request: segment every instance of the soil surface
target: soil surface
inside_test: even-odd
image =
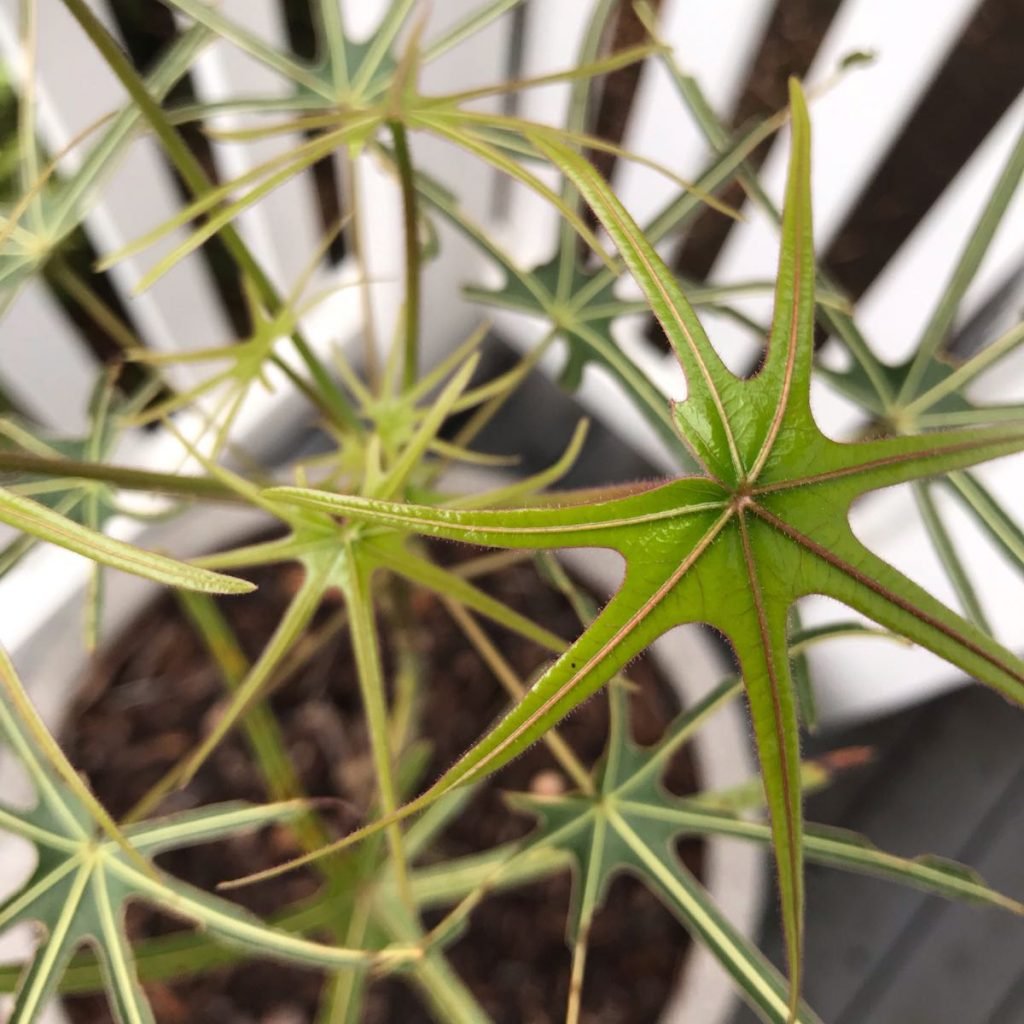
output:
[[[94,666],[63,742],[70,757],[114,815],[123,815],[208,728],[225,701],[222,680],[178,606],[168,597],[144,613]],[[564,1020],[570,958],[564,935],[571,882],[568,872],[511,892],[487,897],[449,954],[453,965],[496,1024],[542,1024]],[[336,630],[310,661],[277,689],[271,701],[292,758],[310,795],[339,798],[335,826],[339,834],[357,824],[372,797],[372,768],[348,636]],[[635,878],[619,877],[592,929],[582,1019],[589,1024],[652,1024],[667,1000],[689,940],[673,916]],[[507,705],[503,692],[436,598],[416,591],[410,603],[417,627],[416,642],[428,668],[420,709],[422,731],[433,743],[422,785],[451,764]],[[202,976],[146,986],[160,1024],[301,1024],[314,1021],[322,982],[321,974],[264,962],[212,970]],[[501,793],[567,785],[546,747],[538,743],[488,784],[422,860],[436,861],[483,849],[528,833],[532,821],[509,811]],[[165,868],[205,889],[278,861],[296,851],[290,834],[281,829],[163,856]],[[244,740],[232,735],[185,790],[170,797],[161,810],[181,809],[230,799],[267,800]],[[251,659],[258,655],[302,576],[285,567],[252,574],[260,589],[254,595],[219,602]],[[479,580],[484,589],[566,637],[578,634],[579,622],[565,600],[544,584],[531,564],[518,564]],[[647,657],[631,665],[634,730],[638,742],[654,742],[677,709],[675,700]],[[370,986],[360,1019],[367,1024],[416,1024],[432,1020],[417,991],[400,979],[385,979]],[[603,694],[588,701],[564,722],[561,733],[588,765],[599,759],[607,731],[607,704]],[[264,916],[316,892],[316,876],[298,874],[238,893],[238,901]],[[487,625],[488,634],[521,677],[528,678],[549,657],[532,643]],[[135,939],[178,930],[181,925],[143,907],[133,907],[128,924]],[[104,1024],[112,1019],[102,996],[67,999],[73,1024]],[[694,766],[684,750],[669,767],[665,781],[677,793],[695,790]],[[322,633],[341,610],[340,602],[325,602],[311,628]],[[682,844],[679,851],[691,869],[700,874],[700,844]],[[447,544],[436,553],[447,560],[479,553]]]

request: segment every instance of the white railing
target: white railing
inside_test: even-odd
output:
[[[884,0],[846,0],[823,40],[807,77],[812,86],[827,79],[850,51],[873,51],[874,65],[848,76],[814,103],[814,189],[817,242],[826,249],[978,5],[980,0],[943,0],[921,18],[921,6]],[[860,301],[857,320],[877,350],[897,359],[917,334],[1024,122],[1024,99],[1018,99]],[[0,328],[0,379],[27,410],[57,430],[80,431],[98,366],[41,282],[23,286]],[[88,124],[126,101],[122,89],[58,0],[40,0],[39,52],[34,70],[40,128],[47,150],[59,153]],[[736,102],[774,5],[768,0],[664,0],[661,30],[720,114],[728,115]],[[588,0],[530,0],[524,38],[513,40],[513,21],[507,15],[427,69],[423,86],[429,92],[471,88],[498,79],[515,42],[525,76],[569,66],[593,6]],[[231,334],[207,267],[193,254],[141,296],[132,287],[177,238],[155,249],[116,265],[110,278],[148,345],[169,350],[222,343]],[[817,649],[812,663],[826,713],[834,720],[888,707],[955,683],[948,668],[928,654],[849,640]],[[457,188],[464,210],[493,229],[526,267],[551,257],[555,241],[555,212],[538,197],[513,184],[503,217],[493,215],[495,177],[447,147],[417,138],[416,159],[425,170]],[[103,184],[85,224],[102,252],[114,251],[179,210],[181,198],[153,139],[142,135]],[[239,228],[276,285],[284,290],[296,279],[321,235],[310,181],[297,177],[239,219]],[[663,66],[653,59],[641,80],[624,144],[693,178],[712,154],[683,109]],[[377,331],[386,338],[399,305],[401,222],[395,184],[374,162],[361,158],[356,173]],[[878,552],[944,599],[954,599],[907,496],[898,492],[875,496],[854,510],[854,527]],[[466,335],[475,313],[457,297],[462,282],[494,279],[466,241],[443,226],[442,258],[428,267],[427,354],[435,356]],[[47,551],[0,586],[0,614],[8,634],[28,635],[85,580],[75,557]],[[279,88],[272,73],[224,41],[208,46],[193,67],[192,82],[202,100]],[[773,276],[777,250],[775,228],[752,208],[731,233],[710,275],[721,284]],[[987,542],[965,525],[971,567],[985,580],[985,607],[1003,641],[1024,645],[1020,619],[1022,588]],[[672,461],[650,428],[598,369],[588,368],[580,400],[645,455],[669,469]],[[1021,189],[963,306],[962,320],[973,315],[1024,260],[1024,194]],[[318,354],[354,342],[363,329],[357,292],[339,290],[302,325]],[[682,394],[682,378],[673,360],[647,343],[638,317],[616,325],[619,343],[667,394]],[[668,199],[673,185],[640,165],[618,162],[613,183],[641,222]],[[274,396],[257,390],[239,421],[238,437],[258,449],[261,435],[277,437],[294,423],[295,410]],[[278,0],[220,0],[217,10],[280,46],[284,33]],[[238,175],[296,142],[284,137],[252,145],[215,141],[215,157],[224,176]],[[748,368],[755,343],[728,320],[708,313],[707,328],[732,367]],[[568,87],[553,85],[522,94],[521,115],[558,124],[564,114]],[[815,410],[825,428],[842,437],[860,426],[852,407],[822,386],[814,394]],[[180,453],[163,437],[128,437],[119,458],[149,465],[173,465]],[[0,54],[16,74],[26,68],[18,41],[18,0],[0,0]],[[998,494],[1019,500],[1020,458],[987,467],[983,477]],[[788,144],[784,131],[774,144],[761,175],[768,194],[780,198]],[[512,313],[499,313],[496,326],[514,344],[527,349],[542,328]],[[433,4],[428,34],[474,9],[480,0],[449,0]],[[314,287],[321,290],[355,280],[353,267],[322,263]],[[1021,392],[1024,360],[1002,369],[989,394]],[[386,5],[383,0],[340,1],[369,28]],[[834,613],[823,602],[808,601],[805,618],[814,623]],[[745,311],[764,320],[767,299],[741,299]],[[79,159],[75,148],[63,160],[67,170]],[[558,370],[557,352],[544,365]],[[110,23],[103,3],[92,5]]]

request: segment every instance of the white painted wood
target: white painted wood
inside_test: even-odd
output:
[[[303,271],[324,233],[314,201],[314,184],[308,172],[287,181],[238,218],[235,224],[279,291],[286,294]],[[218,40],[203,53],[194,67],[193,81],[202,100],[218,102],[242,96],[282,97],[294,94],[295,86],[229,42]],[[267,161],[292,149],[303,140],[297,133],[255,141],[233,142],[214,138],[213,148],[223,179],[231,181]],[[217,6],[220,14],[245,26],[247,31],[281,44],[285,39],[278,0],[226,0]],[[267,118],[233,112],[210,120],[210,124],[217,129],[231,130],[270,123]],[[322,272],[309,283],[312,290],[324,284]]]
[[[40,279],[31,279],[22,287],[4,316],[0,330],[0,379],[4,389],[21,408],[44,425],[69,436],[82,436],[87,429],[89,399],[101,367],[82,343],[74,326],[66,317]]]
[[[522,77],[532,77],[572,69],[594,4],[577,2],[550,3],[545,0],[532,0],[527,8]],[[559,220],[557,212],[547,200],[515,182],[510,189],[509,212],[499,236],[504,247],[523,265],[531,266],[551,259]],[[571,86],[564,83],[555,83],[519,92],[518,115],[524,118],[546,124],[564,125]],[[532,166],[531,170],[549,187],[558,189],[559,176],[549,169]]]
[[[723,0],[710,4],[681,0],[673,0],[663,5],[658,33],[673,49],[683,72],[696,78],[712,108],[728,122],[773,7],[771,0]],[[641,76],[623,143],[624,147],[660,163],[685,179],[692,180],[709,159],[710,151],[702,132],[684,107],[671,76],[657,57],[648,61]],[[619,197],[641,225],[649,221],[678,190],[666,177],[647,167],[619,160],[613,180]],[[722,54],[730,54],[730,60],[722,60]]]
[[[60,152],[83,129],[126,102],[126,94],[62,4],[50,1],[42,5],[36,73],[40,130],[50,152]],[[137,259],[127,260],[112,269],[111,276],[147,343],[158,349],[183,349],[228,338],[228,327],[204,264],[198,255],[190,256],[145,294],[137,297],[131,293],[144,272],[184,236],[177,234]],[[170,175],[155,143],[150,138],[139,138],[108,177],[86,224],[101,253],[114,251],[172,216],[182,206]],[[16,24],[16,0],[2,0],[8,25]],[[95,4],[96,13],[109,22],[102,4]],[[78,154],[70,155],[68,165],[74,167]]]
[[[888,0],[845,0],[829,29],[806,78],[809,89],[819,87],[833,76],[844,56],[857,50],[878,54],[873,65],[847,74],[840,83],[813,101],[812,118],[814,128],[813,185],[816,244],[823,252],[905,122],[977,4],[977,0],[952,0],[930,5],[925,18],[919,5]],[[772,277],[777,259],[777,231],[770,219],[749,203],[745,209],[749,221],[731,232],[711,276],[721,283]],[[764,165],[761,179],[770,197],[781,203],[788,159],[789,132],[782,131]],[[740,328],[725,320],[716,325],[716,335],[731,360],[746,366],[756,357],[756,346]],[[742,308],[759,319],[766,319],[771,302],[760,298],[742,302]]]

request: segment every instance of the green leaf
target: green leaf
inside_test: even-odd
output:
[[[516,794],[509,799],[515,808],[535,814],[541,823],[518,853],[502,862],[493,856],[485,863],[465,865],[481,886],[503,885],[561,856],[571,857],[577,871],[568,931],[577,963],[583,961],[588,927],[614,876],[625,871],[640,877],[717,957],[738,984],[749,1004],[767,1021],[786,1021],[789,1013],[784,982],[756,950],[730,927],[700,886],[676,857],[674,846],[679,839],[694,835],[727,837],[769,845],[772,840],[771,826],[668,793],[660,780],[669,758],[696,732],[708,716],[739,692],[739,683],[727,681],[694,708],[681,714],[655,746],[641,749],[632,741],[625,687],[613,684],[609,691],[612,723],[607,748],[598,772],[596,792],[546,798]],[[803,836],[807,858],[816,863],[908,885],[939,896],[1024,914],[1024,905],[991,889],[975,872],[961,864],[931,856],[908,858],[888,854],[854,832],[808,825]],[[450,892],[454,881],[447,865],[419,880],[429,894]],[[805,1006],[797,1017],[804,1022],[818,1019]]]
[[[222,943],[243,949],[248,956],[275,958],[317,968],[362,968],[417,958],[416,951],[395,949],[377,954],[322,945],[267,925],[233,904],[181,882],[154,866],[144,855],[224,838],[305,814],[308,807],[301,801],[257,807],[229,803],[139,824],[121,833],[116,831],[37,718],[5,654],[0,652],[4,688],[0,697],[0,735],[25,768],[36,790],[38,804],[26,812],[0,805],[0,829],[32,842],[38,858],[32,875],[0,907],[0,931],[25,921],[39,923],[45,932],[36,952],[22,972],[9,1022],[25,1024],[37,1020],[75,951],[91,944],[100,958],[112,1009],[120,1024],[145,1024],[155,1021],[139,982],[124,923],[126,904],[139,899],[195,924]]]
[[[77,523],[37,502],[0,488],[0,521],[36,538],[58,545],[101,564],[168,585],[207,593],[236,594],[248,593],[256,589],[252,583],[186,564],[156,553],[148,552]]]
[[[513,806],[537,815],[541,823],[519,856],[525,863],[534,853],[560,850],[569,853],[576,865],[576,881],[569,923],[569,937],[577,964],[583,958],[590,924],[614,877],[624,871],[639,877],[718,960],[735,982],[747,1002],[764,1020],[781,1024],[791,1019],[785,981],[752,944],[730,925],[706,892],[677,856],[673,844],[682,830],[668,815],[656,813],[681,803],[663,787],[660,779],[669,758],[709,716],[739,693],[739,684],[734,681],[721,685],[693,709],[680,715],[657,745],[643,750],[631,740],[624,687],[611,686],[612,727],[599,773],[598,793],[547,799],[524,796],[512,797]],[[819,1019],[807,1006],[801,1006],[795,1020],[811,1024]]]
[[[1024,449],[1024,427],[1011,425],[848,444],[833,442],[819,430],[811,415],[809,397],[814,325],[814,264],[810,207],[809,124],[802,93],[794,81],[791,86],[794,135],[770,345],[761,373],[747,381],[735,377],[724,367],[671,274],[597,172],[578,155],[538,139],[589,202],[648,298],[687,374],[688,398],[675,408],[674,423],[704,472],[609,501],[532,509],[472,511],[418,507],[300,489],[276,489],[275,499],[357,520],[473,543],[512,548],[607,547],[622,553],[627,567],[621,587],[588,630],[552,664],[523,700],[403,814],[413,813],[457,785],[484,777],[501,767],[600,687],[659,635],[684,622],[707,622],[729,638],[740,662],[758,746],[771,820],[794,1005],[800,985],[803,907],[803,857],[798,727],[786,639],[788,610],[804,595],[824,593],[894,632],[925,647],[1019,703],[1024,703],[1024,662],[947,608],[859,543],[847,522],[850,503],[867,491],[934,476]],[[338,846],[367,834],[361,829]]]
[[[972,869],[960,863],[931,855],[910,858],[897,856],[880,849],[863,836],[849,830],[809,824],[803,833],[807,861],[895,882],[946,898],[1000,908],[1019,915],[1024,914],[1024,904],[994,890]],[[770,828],[762,823],[725,813],[686,806],[686,801],[670,802],[662,806],[649,805],[636,813],[672,822],[679,828],[679,834],[714,835],[743,839],[767,845],[771,842]]]

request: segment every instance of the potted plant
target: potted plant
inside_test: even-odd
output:
[[[152,272],[150,280],[218,233],[242,278],[252,335],[238,345],[162,356],[131,343],[128,357],[144,369],[140,387],[124,395],[110,376],[96,388],[89,437],[73,446],[6,418],[0,518],[19,532],[11,564],[39,540],[93,561],[87,636],[98,636],[106,567],[175,588],[224,693],[198,720],[149,686],[146,741],[162,752],[131,778],[116,741],[136,720],[112,668],[99,681],[113,701],[99,721],[84,711],[108,750],[80,730],[66,742],[97,765],[92,788],[53,737],[5,655],[0,728],[34,795],[0,811],[4,831],[35,848],[33,862],[0,911],[0,924],[41,923],[43,937],[23,968],[6,973],[17,1022],[36,1020],[56,991],[103,991],[122,1022],[188,1014],[151,983],[261,957],[327,973],[318,1009],[325,1021],[372,1016],[379,977],[403,976],[435,1019],[481,1021],[495,1011],[454,972],[448,953],[493,894],[574,868],[564,1019],[586,1018],[588,957],[598,909],[616,875],[632,874],[684,923],[697,950],[666,1010],[671,1019],[720,1020],[728,1005],[704,974],[713,961],[766,1021],[818,1020],[800,998],[804,859],[867,872],[1021,913],[1022,907],[958,865],[890,856],[857,837],[804,825],[801,797],[828,769],[800,763],[799,718],[814,720],[804,651],[835,634],[879,631],[921,644],[1018,702],[1024,694],[1024,665],[980,628],[944,607],[859,543],[846,522],[852,500],[874,489],[946,475],[996,533],[1005,520],[966,474],[973,464],[1024,449],[1024,431],[1010,418],[966,403],[959,389],[1021,340],[1019,327],[959,369],[934,364],[939,341],[929,334],[897,389],[863,346],[840,300],[816,290],[810,202],[810,121],[800,84],[792,82],[788,116],[793,133],[771,336],[760,372],[744,380],[727,371],[671,272],[579,147],[609,148],[574,123],[564,130],[471,108],[480,95],[537,85],[517,82],[440,97],[418,90],[419,61],[434,50],[415,23],[400,50],[393,45],[409,4],[397,3],[367,42],[351,42],[333,4],[318,5],[325,50],[313,67],[277,54],[202,2],[174,0],[173,7],[275,67],[301,87],[287,99],[233,105],[279,119],[229,132],[235,142],[304,130],[310,136],[295,154],[215,187],[179,135],[179,123],[226,107],[165,111],[83,0],[64,2],[133,98],[132,115],[154,132],[196,199],[167,229],[201,216],[207,221]],[[445,186],[417,171],[410,133],[439,135],[528,186],[557,209],[566,229],[557,260],[528,273],[506,262],[505,306],[537,304],[578,363],[600,357],[679,456],[682,477],[580,492],[550,492],[584,444],[582,426],[552,468],[465,494],[446,489],[445,465],[485,461],[471,443],[525,373],[523,367],[482,383],[476,379],[481,330],[427,370],[419,346],[431,310],[421,286],[431,218],[447,220],[501,261],[500,249],[465,216]],[[304,280],[282,298],[232,221],[273,187],[339,147],[372,152],[393,171],[403,210],[404,288],[394,341],[381,362],[371,344],[358,371],[339,350],[330,365],[303,335]],[[323,746],[355,811],[310,790],[286,695],[296,671],[341,630],[350,686],[334,699],[356,706]],[[460,709],[451,656],[427,675],[421,644],[443,609],[509,692],[503,717],[484,710],[471,746],[429,775],[430,747],[446,750],[445,727]],[[708,837],[708,860],[722,837],[773,850],[790,969],[784,979],[719,905],[731,902],[750,923],[752,861],[706,863],[705,887],[675,849],[685,836]],[[879,435],[840,445],[817,429],[809,404],[816,314],[830,318],[861,369],[833,380],[854,395],[879,388]],[[607,324],[621,312],[609,287],[625,267],[664,329],[686,375],[687,399],[670,408],[612,343]],[[739,676],[719,679],[705,640],[667,638],[666,666],[683,706],[640,742],[629,664],[679,624],[711,624],[731,642]],[[508,810],[534,819],[533,830],[470,852],[452,853],[443,838],[477,814],[469,798],[539,741],[546,749]],[[272,384],[306,401],[321,423],[321,447],[268,470],[239,447],[259,434],[261,393]],[[543,587],[522,606],[478,581],[497,566],[516,568],[522,557],[478,554],[455,564],[425,537],[535,554],[541,577],[581,624],[575,641],[535,614]],[[800,630],[791,607],[807,593],[827,593],[879,623]],[[125,424],[161,423],[156,445],[188,465],[125,466],[113,456]],[[547,551],[610,548],[626,562],[616,587],[588,555],[568,563],[611,595],[602,609]],[[266,628],[244,629],[213,597],[254,590],[280,595]],[[477,621],[488,620],[555,657],[530,681]],[[590,758],[574,749],[568,733],[599,706],[591,702],[561,732],[563,718],[606,689],[608,729]],[[210,857],[185,881],[182,848],[221,840],[244,857],[238,878],[210,872]],[[704,730],[700,792],[671,793],[664,784],[671,759]],[[742,168],[751,137],[727,144],[706,178],[684,192],[687,210]],[[200,784],[218,762],[242,764],[235,777],[258,792],[246,802],[205,802]],[[581,83],[664,48],[657,42],[602,58],[595,50],[562,78]],[[167,516],[190,506],[164,533],[135,531],[148,548],[112,536],[115,514]],[[745,694],[760,761],[760,777],[743,783],[735,702]],[[46,171],[33,177],[8,215],[9,234],[48,192]],[[245,510],[245,524],[273,524],[271,535],[241,542],[237,523],[209,510],[221,506]],[[165,935],[157,918],[125,918],[136,903],[199,926]],[[948,406],[967,427],[928,432],[921,412]],[[107,607],[123,625],[139,591],[112,586]],[[188,561],[152,552],[182,538],[206,551]],[[485,6],[456,29],[461,38],[512,5]],[[169,372],[175,364],[214,368],[184,386]],[[268,882],[249,902],[262,918],[232,902],[233,892]],[[171,498],[171,507],[127,504],[137,492]],[[555,168],[568,185],[559,196],[536,166]],[[46,264],[45,253],[17,265],[22,279]],[[992,217],[971,239],[963,282]],[[28,665],[38,631],[16,653],[23,668]],[[358,208],[344,228],[359,251]],[[68,619],[62,600],[43,643]],[[593,263],[578,257],[575,234],[596,252]],[[66,679],[76,658],[51,651]],[[119,787],[98,799],[101,775]],[[191,722],[171,734],[159,718]],[[717,761],[716,729],[731,755]],[[599,4],[594,39],[610,6]],[[582,198],[606,235],[583,215]],[[185,642],[171,629],[170,654]]]

